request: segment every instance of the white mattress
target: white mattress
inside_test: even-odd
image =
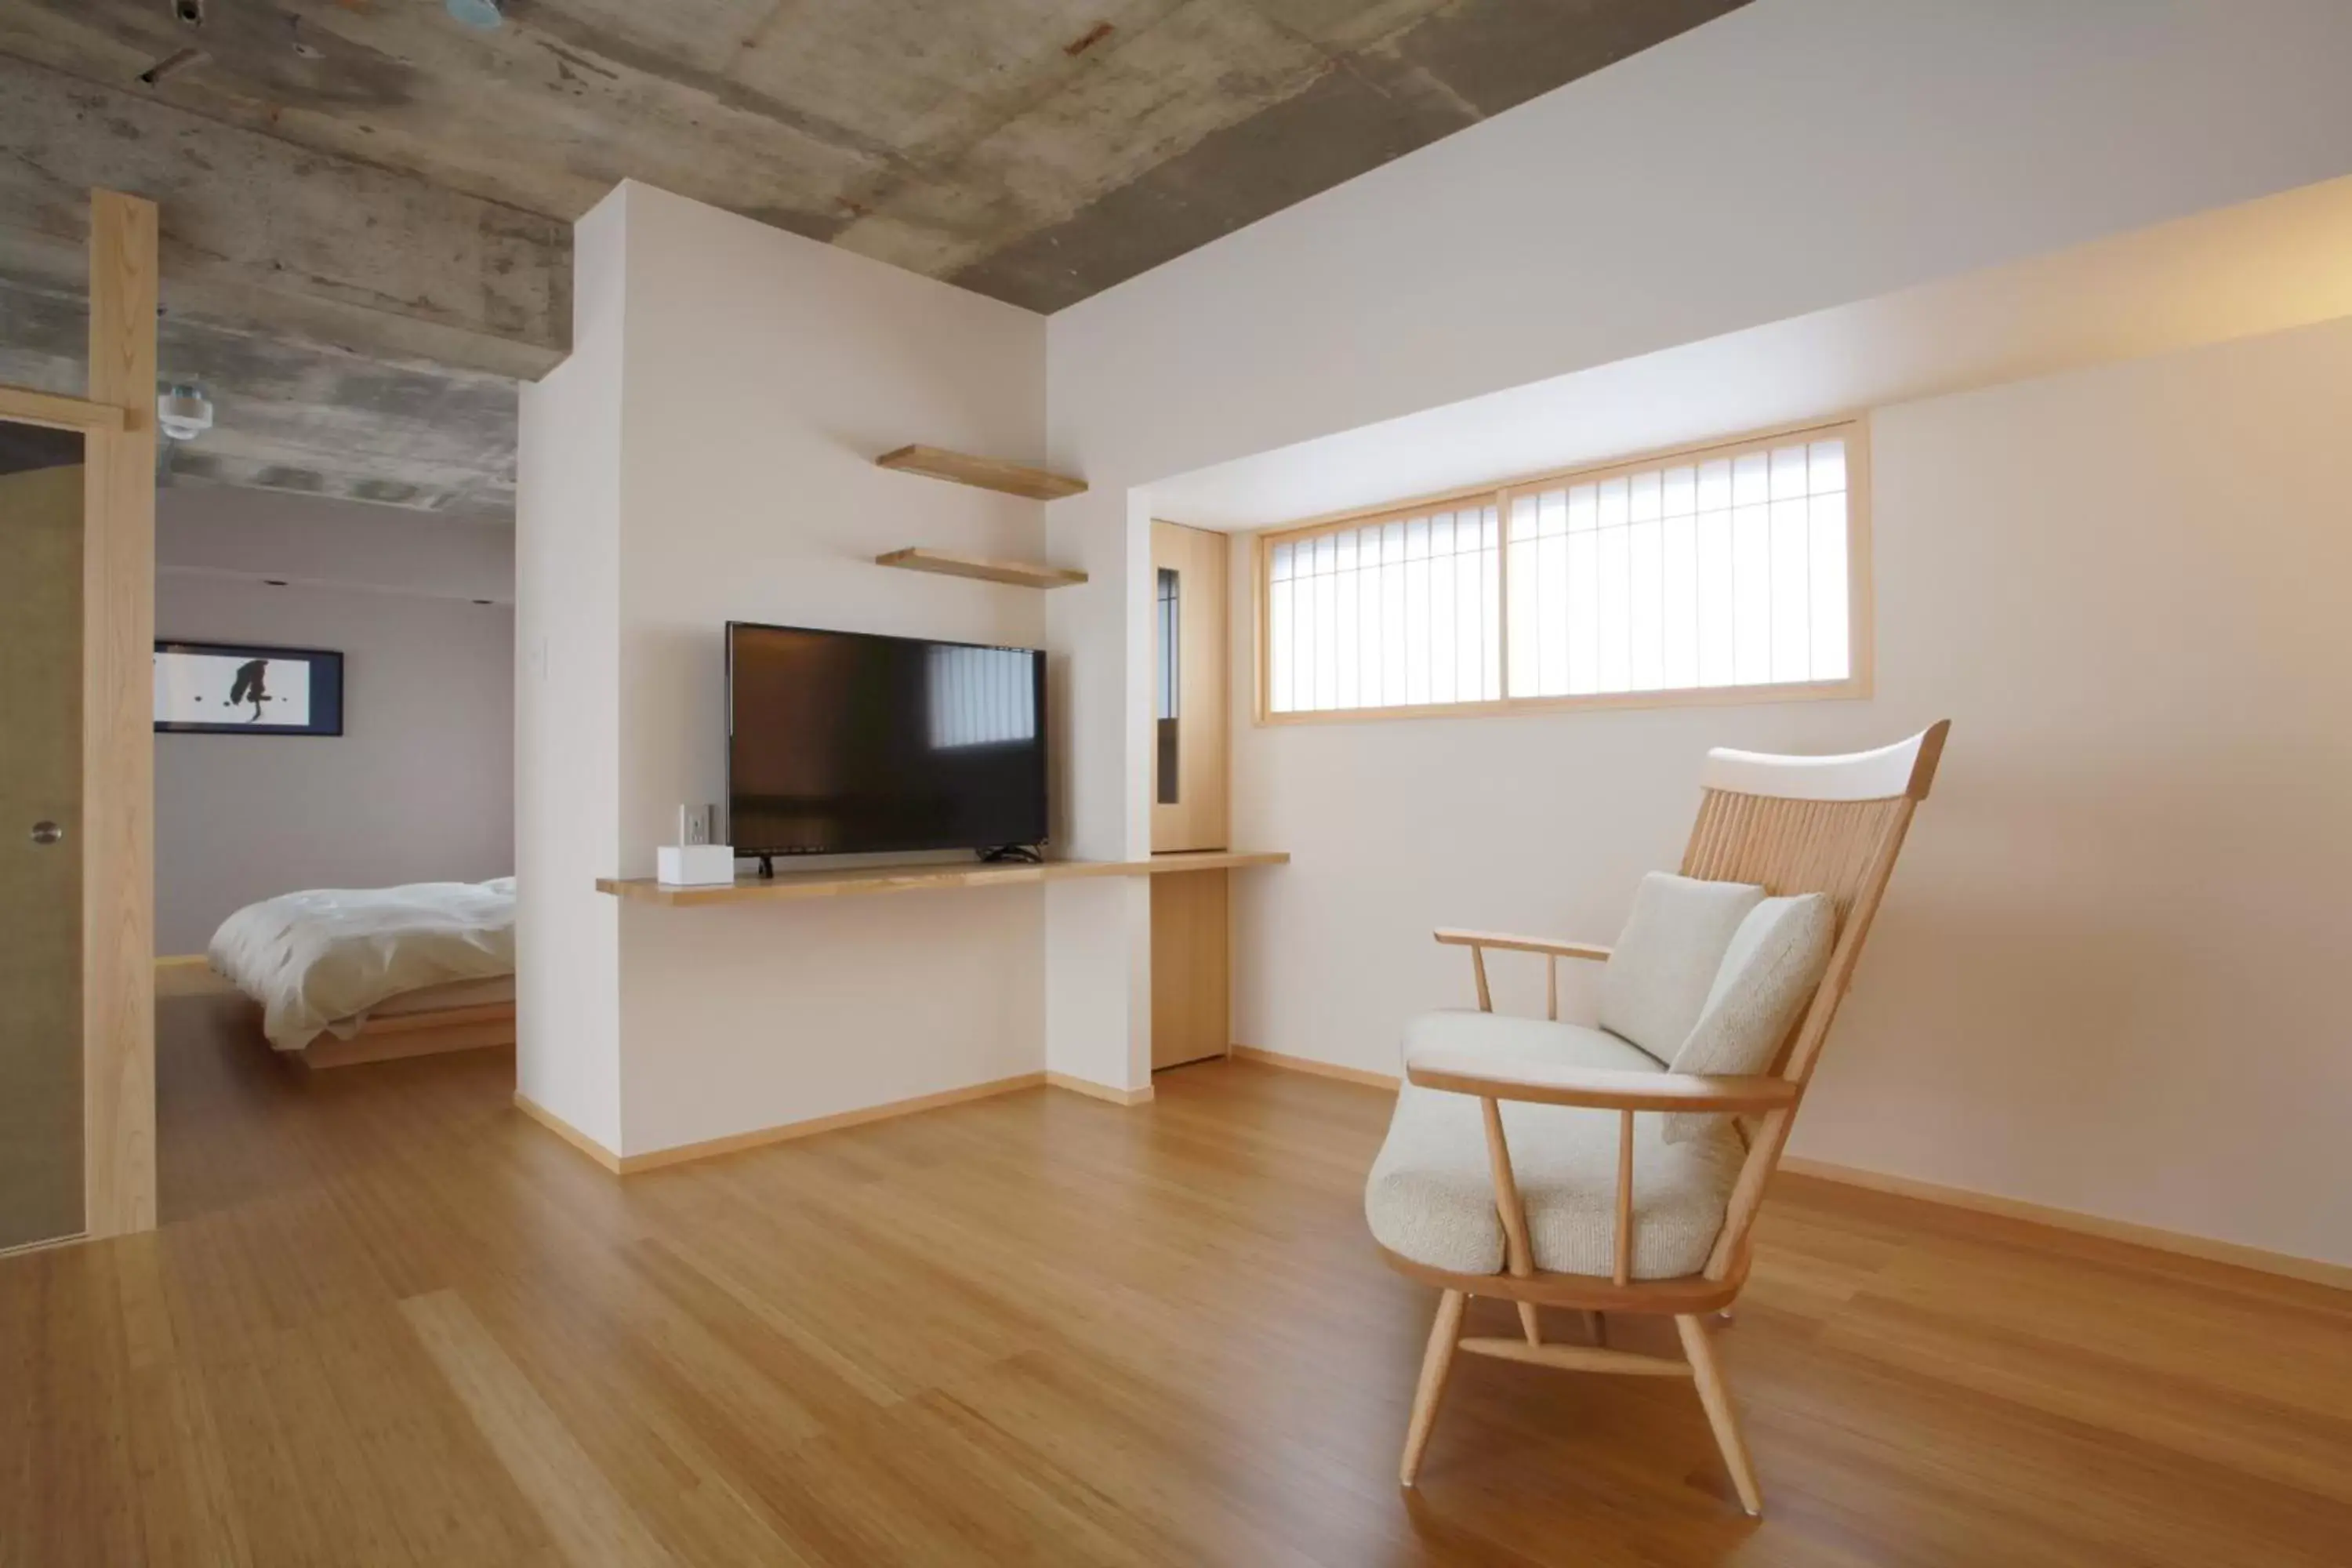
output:
[[[264,1008],[263,1031],[275,1049],[299,1050],[323,1032],[348,1038],[370,1014],[400,1011],[399,998],[410,997],[409,1009],[501,999],[491,995],[454,1001],[447,996],[457,985],[505,981],[509,998],[514,967],[514,879],[505,878],[484,883],[428,883],[374,889],[314,889],[280,896],[241,909],[222,924],[209,946],[211,966]]]

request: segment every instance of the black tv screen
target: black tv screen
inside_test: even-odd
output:
[[[1046,833],[1044,654],[1035,650],[731,622],[727,626],[730,824],[735,851],[742,856],[994,847],[1041,843]]]

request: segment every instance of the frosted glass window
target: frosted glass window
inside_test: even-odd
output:
[[[1541,699],[1846,683],[1853,675],[1849,449],[1858,427],[1841,426],[1810,436],[1698,452],[1651,465],[1509,487],[1436,507],[1269,542],[1265,553],[1265,701],[1271,714],[1384,710]]]
[[[1383,710],[1496,700],[1502,695],[1500,525],[1497,506],[1472,504],[1351,527],[1307,539],[1276,542],[1267,552],[1266,700],[1276,713]]]
[[[1553,697],[1844,681],[1850,677],[1846,440],[1834,437],[1767,447],[1511,496],[1509,687],[1512,697]],[[1557,549],[1546,523],[1560,516],[1566,549]]]

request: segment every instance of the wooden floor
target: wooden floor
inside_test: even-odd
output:
[[[510,1108],[508,1052],[419,1058],[309,1078],[209,1023],[217,999],[166,1002],[160,1147],[165,1225],[157,1235],[0,1260],[0,1560],[12,1563],[1225,1564],[1376,1568],[1389,1564],[2342,1564],[2352,1561],[2352,1296],[1794,1179],[1766,1207],[1752,1288],[1721,1342],[1769,1497],[1760,1524],[1733,1507],[1696,1398],[1680,1381],[1572,1376],[1463,1357],[1416,1496],[1394,1486],[1397,1450],[1433,1296],[1380,1267],[1360,1219],[1360,1186],[1387,1113],[1381,1091],[1234,1063],[1164,1074],[1156,1103],[1129,1110],[1043,1089],[616,1182]],[[1627,1322],[1620,1341],[1670,1348],[1671,1331]],[[1483,1332],[1511,1332],[1508,1310],[1476,1304]]]

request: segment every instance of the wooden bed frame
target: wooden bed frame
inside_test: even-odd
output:
[[[516,1041],[515,1004],[509,1000],[372,1017],[351,1040],[322,1034],[302,1051],[275,1054],[288,1057],[314,1070],[402,1058],[511,1045]],[[241,995],[229,982],[212,972],[203,955],[173,955],[155,959],[157,995]],[[258,1026],[259,1005],[245,998],[244,1003]]]
[[[511,1045],[517,1041],[515,1003],[509,1001],[371,1017],[350,1040],[322,1034],[301,1051],[286,1053],[313,1070],[404,1058]]]

